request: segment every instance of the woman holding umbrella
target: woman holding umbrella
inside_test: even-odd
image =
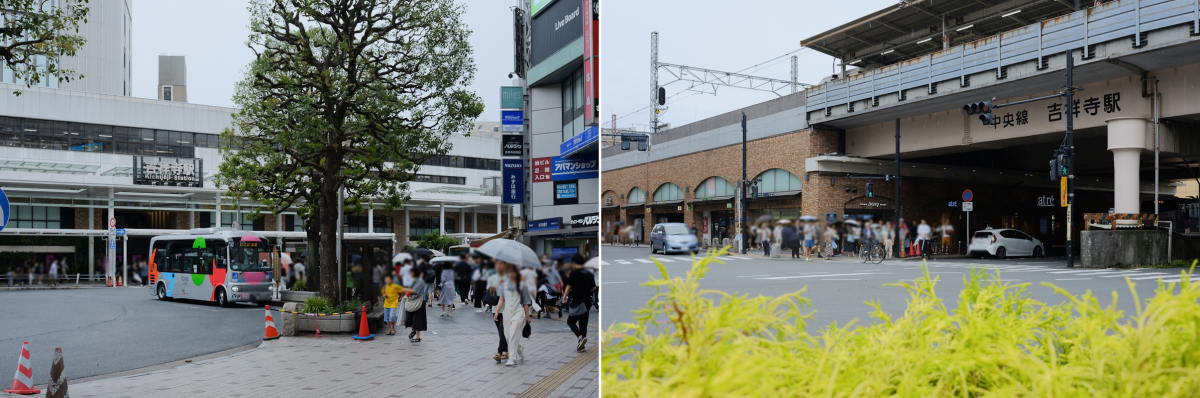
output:
[[[519,269],[521,266],[534,267],[540,265],[537,255],[527,246],[513,240],[497,239],[486,243],[476,251],[492,257],[505,276],[497,291],[499,297],[496,314],[493,319],[499,322],[503,318],[504,333],[509,352],[516,352],[516,361],[524,361],[523,348],[521,344],[522,332],[524,328],[531,320],[530,307],[532,303],[532,298],[522,279]],[[511,356],[506,363],[509,367],[517,364]]]

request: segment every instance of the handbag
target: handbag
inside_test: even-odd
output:
[[[421,298],[412,296],[405,296],[404,303],[404,309],[408,312],[415,312],[419,311],[422,307],[423,303]]]
[[[524,327],[522,331],[522,337],[527,338],[529,338],[531,334],[531,328],[529,324],[527,322]]]
[[[569,307],[569,316],[579,316],[587,314],[588,306],[586,303],[579,303]]]

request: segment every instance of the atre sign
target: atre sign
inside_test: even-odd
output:
[[[1056,206],[1055,201],[1055,197],[1052,195],[1045,195],[1037,197],[1037,206],[1042,207],[1052,207]]]

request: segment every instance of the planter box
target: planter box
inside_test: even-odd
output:
[[[299,315],[299,331],[315,332],[314,319],[316,323],[316,327],[320,329],[322,333],[333,332],[357,332],[357,327],[354,314],[342,314],[317,317],[303,315]]]
[[[293,291],[281,291],[281,301],[304,302],[308,298],[317,296],[317,292]]]

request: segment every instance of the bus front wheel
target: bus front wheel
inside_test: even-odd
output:
[[[168,300],[171,298],[167,296],[166,291],[165,285],[160,283],[157,288],[157,295],[158,299],[163,300]]]
[[[230,304],[227,298],[225,290],[222,288],[218,288],[216,296],[216,301],[220,307],[229,307]]]

